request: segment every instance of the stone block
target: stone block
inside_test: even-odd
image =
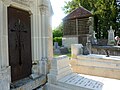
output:
[[[56,75],[53,73],[48,74],[48,82],[51,83],[55,84],[57,80],[58,80],[70,74],[72,74],[72,72],[73,71],[69,70],[65,72],[60,74]]]
[[[1,69],[0,74],[0,90],[10,90],[10,84],[11,80],[10,73],[10,67],[5,67],[7,68]]]
[[[83,45],[81,44],[72,44],[71,47],[71,54],[73,58],[77,58],[77,55],[83,54]]]
[[[58,81],[58,85],[64,87],[69,88],[73,90],[102,90],[103,84],[103,83],[90,79],[84,77],[79,75],[80,74],[74,73],[72,74],[67,76],[63,78]]]
[[[52,74],[58,75],[63,73],[67,71],[71,71],[71,69],[69,65],[68,66],[60,69],[52,69],[51,68],[50,73],[54,73]]]
[[[54,58],[53,59],[52,61],[51,59],[51,68],[54,69],[60,69],[68,66],[69,64],[69,57],[68,57],[65,55],[61,55],[61,56]]]

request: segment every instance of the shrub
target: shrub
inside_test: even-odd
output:
[[[61,46],[62,44],[62,37],[54,37],[53,40],[53,42],[58,42],[58,45]]]

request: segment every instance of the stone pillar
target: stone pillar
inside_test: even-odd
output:
[[[4,2],[0,0],[0,15],[1,13],[0,18],[0,90],[10,90],[10,84],[11,80],[10,73],[10,69],[8,55],[9,57],[8,52],[8,30],[7,26],[8,28],[7,23],[8,23],[7,16],[7,10],[8,2],[7,4],[5,0]]]
[[[51,60],[52,60],[53,56],[53,41],[52,28],[52,21],[51,23],[52,19],[52,14],[50,12],[49,16],[50,18],[49,19],[48,32],[48,37],[49,35],[48,42],[48,59]]]
[[[2,15],[3,11],[3,8],[2,1],[0,1],[0,11],[1,15],[0,16],[0,69],[1,71],[2,63],[2,37],[3,25],[2,26],[3,20],[3,13]]]
[[[115,44],[114,35],[114,29],[113,31],[112,26],[110,26],[110,30],[108,32],[108,45],[114,45]]]
[[[41,2],[39,6],[41,17],[42,23],[41,21],[41,26],[42,40],[42,46],[43,50],[42,53],[43,51],[42,56],[43,54],[41,61],[39,62],[41,69],[40,67],[40,71],[41,73],[46,75],[48,72],[48,58],[49,60],[48,53],[48,48],[49,50],[48,46],[48,42],[49,36],[48,31],[49,33],[48,29],[49,31],[49,23],[48,25],[49,21],[49,17],[50,19],[49,12],[49,7],[50,9],[48,2],[48,0],[41,0],[43,1],[39,1]]]
[[[33,5],[32,10],[33,8],[31,18],[32,23],[31,24],[32,28],[31,26],[32,30],[31,28],[31,35],[32,43],[31,41],[32,47],[32,64],[33,62],[32,68],[32,72],[31,77],[34,78],[39,77],[41,75],[40,70],[39,61],[41,60],[42,56],[42,50],[41,35],[41,17],[38,5],[37,1],[35,4],[34,2],[34,7]]]
[[[33,23],[31,24],[33,24],[32,37],[32,48],[33,54],[32,52],[33,60],[33,69],[32,67],[33,74],[31,75],[34,79],[35,78],[41,75],[42,74],[47,74],[48,72],[48,58],[49,60],[48,51],[48,47],[50,40],[48,40],[49,38],[49,25],[51,18],[50,20],[49,12],[49,8],[50,8],[47,0],[37,0],[37,4],[36,2],[34,6],[33,8],[34,8],[32,16]],[[51,34],[51,31],[50,32]],[[52,35],[51,36],[52,38]]]

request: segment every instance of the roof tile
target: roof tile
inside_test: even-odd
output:
[[[88,17],[92,16],[92,13],[83,7],[81,5],[80,7],[76,9],[69,14],[64,18],[62,19],[65,20],[72,19],[81,18]]]

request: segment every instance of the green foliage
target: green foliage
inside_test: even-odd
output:
[[[58,43],[60,47],[62,45],[62,41],[63,31],[63,24],[61,23],[58,27],[53,30],[53,43],[55,42],[59,42]]]
[[[63,32],[60,30],[53,30],[53,38],[58,37],[62,37],[63,36]]]
[[[58,27],[53,30],[53,38],[56,37],[62,37],[63,35],[63,24],[61,23]]]
[[[61,46],[62,44],[62,37],[54,37],[53,40],[53,42],[58,42],[58,45]]]
[[[65,2],[66,3],[64,7],[63,8],[64,12],[67,14],[68,14],[74,10],[75,9],[79,7],[80,5],[89,10],[93,13],[95,19],[94,23],[95,21],[95,30],[97,33],[97,38],[107,38],[107,34],[108,34],[107,30],[109,30],[109,28],[112,24],[113,28],[114,29],[115,29],[117,33],[118,29],[118,26],[120,26],[120,18],[119,19],[120,15],[118,14],[120,11],[120,5],[118,4],[117,6],[116,1],[117,0],[71,0],[73,1]],[[118,18],[119,21],[117,22],[116,22]]]

